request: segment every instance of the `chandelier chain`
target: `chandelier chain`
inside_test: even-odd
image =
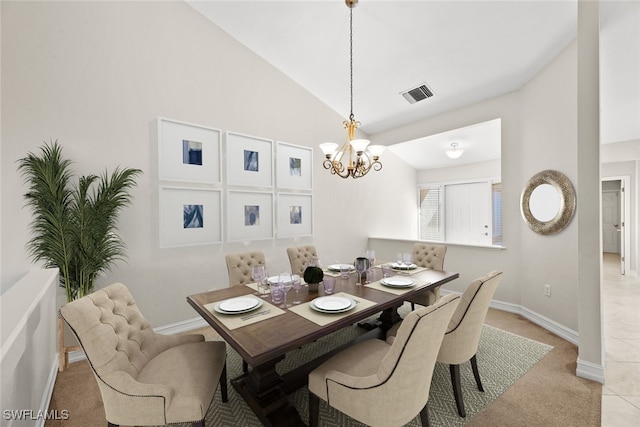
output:
[[[350,120],[354,120],[353,107],[353,9],[354,8],[350,7],[350,53],[349,51],[350,59]]]

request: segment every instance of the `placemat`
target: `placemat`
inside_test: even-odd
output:
[[[219,313],[214,310],[214,305],[221,301],[217,301],[203,306],[218,319],[230,330],[236,329],[245,326],[280,315],[286,312],[266,301],[264,301],[262,306],[255,310],[250,312],[239,314],[230,314],[230,315]]]
[[[411,275],[416,274],[423,271],[429,270],[431,268],[417,266],[419,267],[416,268],[411,270],[401,269],[393,269],[391,270],[397,273],[407,275]]]
[[[336,272],[328,269],[324,269],[323,272],[324,275],[327,275],[332,277],[336,277],[336,278],[341,276],[341,272]]]
[[[336,271],[330,270],[327,268],[325,269],[323,269],[323,273],[332,277],[337,277],[335,278],[341,277],[341,273],[340,271]],[[350,273],[348,274],[357,274],[355,270],[350,270]]]
[[[380,283],[380,281],[376,281],[365,285],[366,286],[374,289],[393,294],[397,295],[401,295],[408,292],[420,287],[427,285],[430,282],[422,281],[417,281],[415,285],[411,287],[405,288],[397,288],[385,286]]]
[[[312,309],[309,302],[289,308],[289,310],[321,326],[329,324],[342,318],[375,305],[377,303],[343,292],[333,294],[336,296],[340,296],[352,299],[357,302],[355,308],[346,312],[340,313],[323,313]]]

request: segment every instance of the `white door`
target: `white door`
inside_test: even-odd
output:
[[[620,221],[620,191],[603,191],[602,196],[602,220],[603,248],[604,252],[613,253],[620,253],[621,224]]]
[[[625,205],[627,196],[625,186],[625,180],[621,180],[620,182],[621,190],[620,188],[621,193],[619,194],[620,204],[619,217],[618,236],[620,242],[621,266],[621,274],[625,276],[626,254],[626,237],[627,239],[626,230],[626,210]]]
[[[492,245],[491,198],[491,187],[489,182],[480,182],[478,183],[446,185],[445,190],[445,239],[450,242],[461,242],[488,245]]]

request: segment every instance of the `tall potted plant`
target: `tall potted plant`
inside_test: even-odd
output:
[[[30,189],[24,196],[34,215],[30,227],[33,235],[27,246],[33,261],[44,261],[46,267],[57,267],[60,271],[60,286],[65,287],[67,302],[92,293],[96,275],[109,270],[116,261],[125,259],[125,244],[116,232],[119,212],[132,201],[129,190],[136,185],[135,179],[143,171],[132,168],[117,168],[109,175],[106,171],[100,175],[81,176],[74,182],[70,161],[63,158],[61,146],[56,141],[42,146],[39,154],[30,153],[18,161],[18,167]]]

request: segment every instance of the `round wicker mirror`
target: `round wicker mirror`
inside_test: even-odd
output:
[[[545,170],[535,175],[527,182],[521,196],[521,212],[524,220],[534,232],[545,235],[557,233],[563,230],[570,222],[574,214],[576,206],[576,197],[574,189],[569,179],[563,173],[553,170]],[[554,191],[549,191],[551,187]]]

